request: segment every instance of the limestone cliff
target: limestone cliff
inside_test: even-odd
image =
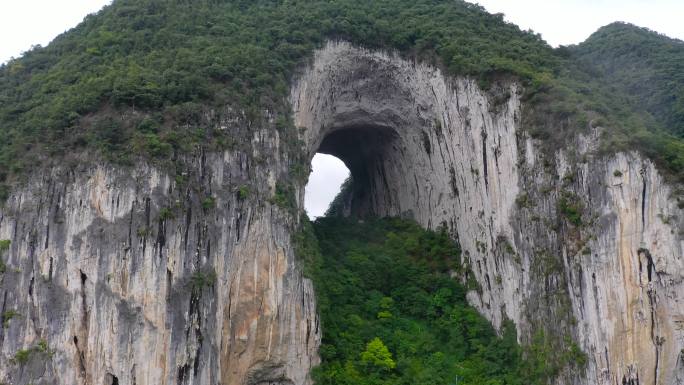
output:
[[[589,358],[585,371],[565,373],[558,383],[614,384],[621,383],[672,384],[681,373],[683,337],[683,241],[682,211],[671,196],[672,190],[651,163],[633,152],[602,156],[596,150],[599,127],[549,156],[539,143],[526,136],[520,120],[525,111],[520,99],[521,89],[515,82],[502,82],[487,94],[467,78],[446,79],[439,70],[389,54],[359,49],[344,43],[330,43],[320,51],[291,91],[296,124],[305,128],[310,156],[317,150],[338,156],[350,167],[355,183],[347,212],[380,215],[405,215],[432,229],[444,224],[463,247],[466,263],[479,283],[481,289],[470,293],[470,301],[498,327],[506,317],[514,321],[524,342],[538,329],[576,339]]]
[[[308,384],[308,370],[317,363],[317,348],[320,335],[311,282],[303,277],[295,264],[290,238],[293,226],[291,215],[267,203],[256,204],[260,188],[269,191],[272,172],[255,166],[251,170],[244,153],[209,154],[189,161],[185,183],[145,164],[128,170],[98,164],[73,171],[58,168],[32,177],[27,186],[14,192],[0,214],[0,239],[12,240],[10,248],[5,254],[0,304],[1,313],[17,312],[0,330],[0,380],[13,384]],[[278,146],[277,138],[264,131],[254,138],[254,151],[271,151]],[[250,197],[236,187],[250,184]],[[254,172],[267,176],[254,183]]]
[[[348,165],[355,180],[348,210],[357,215],[399,215],[413,218],[428,229],[445,226],[463,248],[469,280],[480,283],[468,299],[498,327],[507,318],[516,323],[521,341],[527,343],[538,330],[575,343],[589,355],[586,368],[564,372],[558,384],[675,384],[684,377],[681,353],[684,336],[682,211],[670,196],[672,189],[652,164],[635,153],[600,155],[594,150],[599,126],[553,153],[524,133],[522,87],[513,80],[501,80],[485,93],[470,77],[447,78],[439,69],[389,53],[358,48],[344,42],[328,42],[300,70],[292,84],[290,100],[302,147],[285,144],[277,129],[256,129],[237,150],[204,154],[186,160],[186,172],[178,178],[145,163],[128,169],[101,164],[76,168],[58,167],[33,174],[26,185],[16,189],[0,212],[0,238],[12,241],[2,257],[7,266],[0,288],[0,312],[14,314],[0,333],[0,380],[14,384],[308,384],[308,371],[316,362],[320,337],[312,285],[300,272],[290,239],[303,201],[304,181],[289,176],[293,158],[309,160],[317,151],[336,155]],[[295,211],[278,204],[284,179],[295,193]],[[215,125],[238,131],[234,121],[215,121]]]

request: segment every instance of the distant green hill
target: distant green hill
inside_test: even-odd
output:
[[[614,23],[601,28],[582,43],[571,48],[573,55],[585,71],[602,79],[608,89],[629,96],[635,108],[642,109],[651,114],[658,123],[667,131],[680,138],[684,138],[684,41],[669,38],[656,32],[625,23]]]

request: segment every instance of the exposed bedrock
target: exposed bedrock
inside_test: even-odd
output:
[[[445,78],[438,69],[391,54],[357,48],[339,41],[317,51],[311,64],[302,72],[291,93],[296,126],[306,128],[304,138],[310,157],[317,151],[339,156],[351,170],[355,182],[345,211],[358,215],[409,216],[430,229],[445,226],[462,245],[465,263],[481,287],[469,293],[469,300],[499,328],[505,318],[515,321],[521,341],[526,343],[537,329],[554,334],[559,340],[572,339],[589,355],[586,370],[567,370],[557,381],[566,384],[613,384],[618,383],[671,384],[682,377],[681,351],[684,346],[684,276],[682,211],[671,197],[672,190],[650,162],[633,153],[597,157],[594,147],[598,141],[598,128],[550,156],[521,129],[521,88],[514,82],[500,82],[484,93],[471,78]]]
[[[397,215],[413,218],[427,228],[445,227],[462,244],[464,265],[480,286],[469,293],[469,300],[499,328],[506,317],[516,323],[522,343],[538,330],[575,341],[588,355],[587,369],[564,372],[558,384],[676,384],[684,378],[684,307],[682,211],[670,196],[672,190],[650,162],[631,152],[599,157],[593,153],[597,129],[549,156],[523,132],[521,89],[514,81],[500,81],[485,93],[469,78],[445,78],[438,69],[386,53],[356,48],[344,42],[326,44],[296,76],[290,93],[299,142],[272,127],[253,127],[240,123],[240,113],[227,108],[208,121],[235,136],[237,149],[184,159],[185,171],[175,176],[147,164],[124,168],[98,163],[76,167],[59,166],[34,173],[25,185],[17,187],[0,211],[0,239],[12,241],[0,254],[6,270],[0,277],[0,311],[4,317],[0,335],[0,382],[15,384],[310,384],[309,369],[318,363],[319,329],[312,283],[301,274],[290,237],[297,227],[297,213],[278,204],[279,185],[294,187],[296,206],[302,207],[304,182],[291,176],[292,166],[320,151],[338,156],[350,167],[355,181],[348,209],[356,215]]]
[[[0,313],[17,312],[0,331],[0,382],[11,384],[306,384],[310,367],[316,363],[320,335],[312,285],[297,269],[290,242],[293,220],[276,207],[256,199],[259,194],[269,195],[274,183],[273,172],[250,165],[244,152],[205,155],[189,161],[185,182],[143,165],[131,170],[95,165],[76,172],[57,169],[35,176],[26,187],[15,192],[0,213],[0,239],[11,239],[11,247],[2,260],[7,265],[0,292]],[[277,154],[278,139],[265,130],[254,134],[253,151]],[[249,197],[236,188],[256,179],[254,173],[266,176],[252,185]],[[26,361],[16,358],[21,350],[28,351]]]

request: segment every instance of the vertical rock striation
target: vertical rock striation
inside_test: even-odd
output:
[[[236,134],[236,150],[185,158],[178,176],[144,163],[128,169],[104,164],[71,168],[60,166],[35,172],[24,186],[17,187],[0,211],[0,240],[11,240],[9,249],[0,253],[6,271],[0,275],[0,311],[4,316],[0,335],[0,381],[13,384],[310,384],[309,369],[317,364],[320,333],[312,285],[297,266],[291,241],[303,197],[304,182],[291,176],[296,159],[310,160],[317,151],[338,155],[351,169],[355,181],[347,209],[356,215],[407,216],[428,228],[445,228],[463,247],[464,281],[472,283],[468,298],[497,328],[510,319],[516,324],[521,342],[529,343],[540,330],[560,342],[559,349],[575,341],[588,357],[586,367],[565,369],[556,380],[560,384],[677,384],[684,378],[683,227],[684,214],[671,197],[673,190],[649,161],[632,152],[601,156],[596,150],[599,127],[556,151],[526,136],[522,122],[526,110],[521,100],[522,89],[514,80],[499,80],[485,93],[472,78],[446,78],[439,69],[389,53],[362,49],[343,42],[329,42],[299,71],[292,86],[291,96],[297,139],[271,127],[242,127],[229,108],[210,123]],[[282,204],[288,190],[294,192],[292,209]]]
[[[296,267],[290,237],[293,226],[291,215],[258,199],[259,190],[270,191],[275,170],[250,170],[247,155],[239,153],[207,154],[188,162],[187,182],[143,165],[130,170],[100,165],[73,172],[59,168],[34,176],[25,187],[14,192],[0,214],[0,239],[11,239],[11,247],[3,259],[7,270],[2,276],[0,312],[18,312],[0,331],[0,381],[17,384],[309,384],[308,370],[316,364],[319,332],[312,285]],[[272,176],[252,186],[252,198],[240,194],[235,188],[252,182],[251,173],[260,172]],[[253,150],[277,152],[278,141],[264,133]],[[26,360],[16,358],[21,349],[28,351]]]
[[[347,211],[361,215],[399,215],[411,217],[430,229],[445,226],[462,245],[466,270],[479,282],[479,289],[469,292],[469,300],[499,328],[506,318],[516,323],[522,342],[530,342],[534,333],[542,331],[567,345],[573,338],[588,355],[587,367],[561,372],[558,383],[595,384],[634,383],[671,384],[681,372],[683,302],[682,213],[671,196],[672,190],[650,162],[635,154],[599,155],[596,149],[598,128],[555,152],[527,137],[521,124],[524,107],[520,101],[521,88],[513,81],[500,81],[485,93],[471,78],[445,78],[438,69],[387,53],[357,48],[343,42],[333,42],[320,50],[292,88],[291,98],[297,126],[306,128],[305,138],[310,156],[317,151],[336,155],[348,165],[355,180]]]

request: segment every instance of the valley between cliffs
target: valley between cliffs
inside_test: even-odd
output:
[[[200,152],[184,159],[185,171],[175,176],[152,164],[139,163],[129,169],[98,162],[71,167],[57,165],[32,174],[26,183],[14,189],[0,212],[0,239],[11,241],[1,258],[6,266],[0,286],[0,308],[6,324],[0,331],[0,380],[12,384],[311,384],[309,370],[317,364],[321,334],[312,282],[304,276],[290,237],[298,230],[306,178],[293,177],[293,165],[322,151],[344,160],[355,179],[344,210],[354,216],[405,216],[432,230],[443,227],[461,244],[467,275],[458,279],[478,282],[467,298],[498,329],[507,318],[515,323],[522,344],[541,332],[556,346],[575,344],[589,357],[584,367],[564,370],[556,384],[678,384],[684,382],[684,237],[684,214],[672,197],[675,186],[669,184],[650,161],[635,153],[600,154],[597,149],[601,127],[591,127],[560,149],[550,150],[526,134],[523,117],[527,112],[521,86],[512,80],[500,80],[485,92],[469,77],[446,77],[439,69],[386,52],[365,49],[333,40],[315,52],[294,78],[290,93],[296,140],[268,127],[247,129],[227,113],[209,121],[243,139],[237,148],[223,152]],[[26,351],[26,360],[16,362],[19,351]]]

